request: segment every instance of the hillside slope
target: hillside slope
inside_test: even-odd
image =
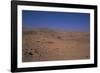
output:
[[[90,57],[90,34],[87,32],[74,32],[58,31],[46,29],[33,29],[35,30],[31,30],[23,31],[22,42],[22,61],[25,62],[41,61],[45,61],[58,60],[68,60],[83,59],[89,59]]]

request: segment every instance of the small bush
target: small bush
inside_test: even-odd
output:
[[[56,38],[61,39],[63,39],[59,36]]]

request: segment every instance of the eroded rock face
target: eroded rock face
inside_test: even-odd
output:
[[[59,31],[41,30],[41,31],[37,29],[38,30],[33,31],[35,30],[27,31],[23,31],[22,42],[22,61],[25,62],[41,61],[45,61],[58,60],[67,60],[82,59],[89,59],[90,57],[90,34],[87,32],[73,32]]]

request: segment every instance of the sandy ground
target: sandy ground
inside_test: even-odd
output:
[[[48,61],[63,60],[70,60],[85,59],[89,59],[90,57],[90,37],[89,39],[90,35],[89,32],[72,32],[58,31],[42,29],[39,29],[35,30],[31,30],[23,31],[22,42],[22,61],[25,62],[41,61]]]

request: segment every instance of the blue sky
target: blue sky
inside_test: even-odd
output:
[[[78,13],[64,12],[52,12],[48,11],[50,12],[46,11],[35,11],[23,10],[22,13],[22,23],[23,27],[30,28],[47,28],[59,30],[73,31],[88,32],[89,32],[90,28],[90,14],[86,13]]]

